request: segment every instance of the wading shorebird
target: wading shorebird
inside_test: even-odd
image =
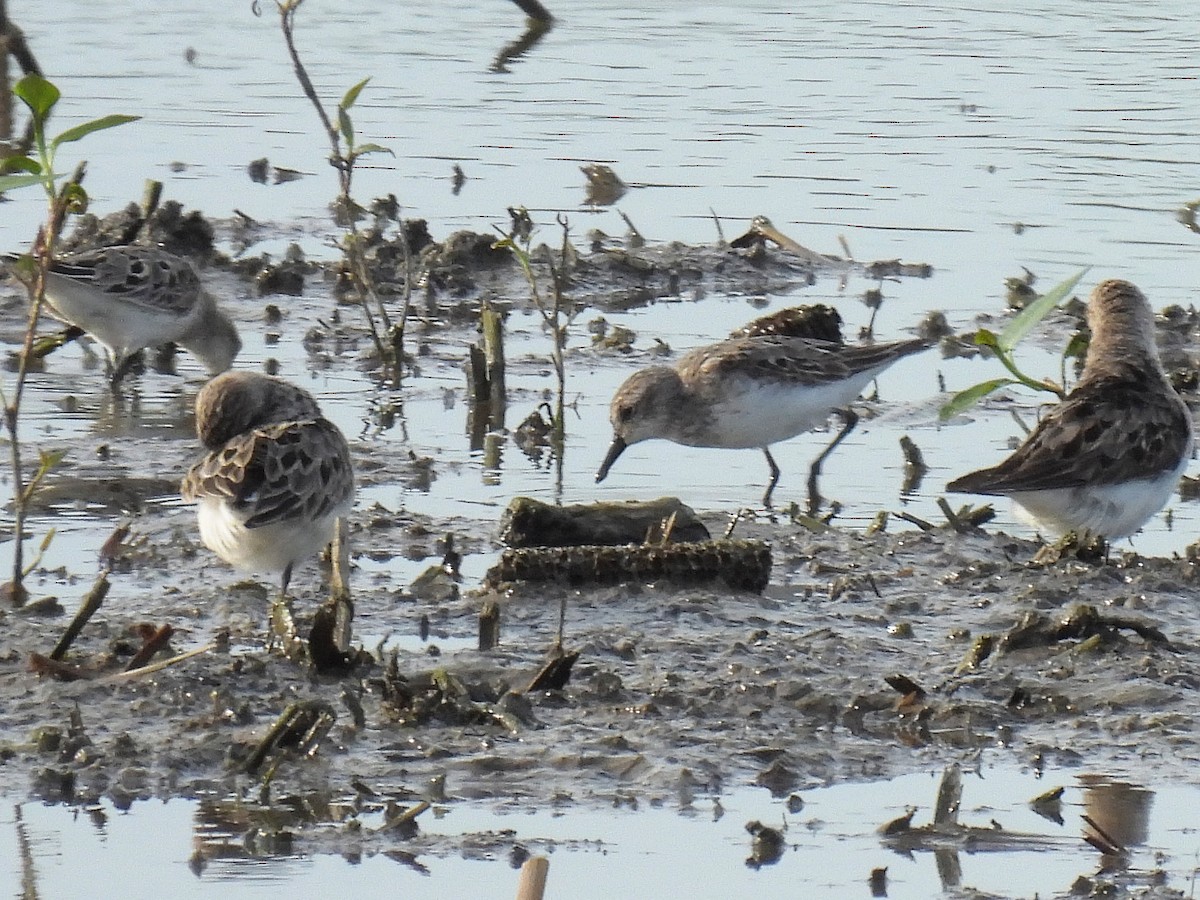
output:
[[[227,371],[242,346],[235,325],[204,289],[192,263],[158,248],[131,245],[104,248],[62,255],[50,262],[45,287],[46,303],[55,316],[88,332],[107,349],[111,384],[115,388],[126,373],[133,355],[144,348],[174,342],[192,352],[212,375]],[[9,253],[4,257],[10,263],[20,258]]]
[[[628,446],[657,437],[688,446],[715,448],[759,448],[764,454],[772,474],[762,501],[767,507],[781,473],[768,447],[824,424],[835,410],[845,419],[846,426],[812,465],[809,481],[810,498],[815,496],[815,484],[821,463],[854,426],[859,417],[848,406],[875,377],[899,359],[930,347],[929,342],[920,338],[888,343],[848,346],[838,342],[772,333],[735,337],[688,352],[672,366],[653,366],[634,373],[616,392],[609,407],[614,437],[595,479],[601,482]]]
[[[1049,411],[1022,445],[1001,464],[962,476],[946,485],[951,492],[1009,496],[1023,519],[1055,535],[1075,532],[1078,536],[1113,540],[1132,535],[1168,502],[1192,454],[1194,444],[1192,414],[1164,374],[1156,345],[1153,312],[1139,288],[1123,280],[1107,280],[1095,287],[1086,310],[1091,336],[1082,377],[1065,399]]]
[[[339,428],[324,418],[310,393],[281,379],[248,372],[230,372],[214,378],[199,392],[196,402],[196,434],[209,452],[189,470],[180,487],[184,500],[199,501],[199,529],[203,543],[231,566],[248,571],[282,571],[281,598],[285,597],[294,566],[324,548],[332,539],[337,519],[349,513],[355,495],[354,474],[347,443]]]

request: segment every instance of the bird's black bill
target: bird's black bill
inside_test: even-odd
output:
[[[595,478],[596,483],[603,481],[614,463],[627,447],[626,441],[619,436],[614,436],[613,440]]]

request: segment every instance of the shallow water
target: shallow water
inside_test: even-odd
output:
[[[420,818],[421,836],[416,842],[363,840],[370,850],[355,854],[353,839],[340,845],[353,866],[338,853],[297,842],[287,851],[253,851],[198,801],[141,802],[122,812],[105,803],[84,812],[29,802],[0,811],[0,868],[15,886],[25,874],[44,896],[67,896],[76,888],[79,869],[87,868],[94,884],[120,884],[135,870],[138,882],[121,896],[211,897],[214,891],[236,898],[272,897],[299,889],[306,895],[371,891],[386,882],[391,892],[414,898],[514,896],[518,875],[512,863],[514,847],[550,857],[548,896],[587,898],[654,896],[817,898],[867,897],[871,870],[887,868],[886,896],[899,900],[935,896],[939,891],[969,888],[1011,896],[1064,896],[1078,877],[1097,874],[1101,855],[1082,840],[1084,813],[1126,842],[1131,880],[1141,882],[1156,868],[1166,886],[1187,891],[1198,845],[1192,813],[1197,797],[1195,788],[1160,791],[1106,776],[1063,771],[1043,775],[987,766],[977,773],[964,773],[960,824],[987,830],[998,826],[1018,836],[1001,848],[978,840],[972,849],[918,849],[907,855],[892,847],[874,830],[917,806],[913,827],[929,825],[940,772],[919,772],[882,783],[843,784],[800,791],[801,807],[793,812],[764,790],[738,787],[714,797],[701,790],[595,811],[567,803],[552,811],[513,804],[487,809],[450,800]],[[784,831],[784,847],[776,861],[752,867],[746,823],[755,820]],[[1056,786],[1064,787],[1060,824],[1035,814],[1027,802]],[[387,851],[416,851],[415,864],[383,855]],[[146,827],[157,835],[153,854],[143,845]],[[462,842],[456,850],[438,842],[447,836]],[[382,823],[363,816],[365,830]]]
[[[574,9],[527,55],[500,74],[489,69],[495,55],[523,27],[515,9],[493,2],[442,12],[308,3],[299,15],[299,42],[321,93],[334,98],[361,76],[373,76],[354,112],[358,134],[389,146],[397,156],[373,156],[355,187],[363,198],[391,191],[439,237],[460,226],[485,231],[506,221],[505,206],[527,204],[553,243],[553,214],[567,212],[580,239],[585,228],[624,233],[615,210],[585,208],[579,162],[605,160],[636,188],[618,204],[650,239],[713,240],[713,211],[733,236],[760,212],[810,247],[837,253],[840,235],[860,259],[899,257],[935,266],[932,280],[888,283],[876,331],[882,339],[902,336],[928,309],[944,309],[957,327],[969,328],[974,312],[1002,309],[1002,279],[1028,266],[1046,287],[1086,265],[1095,266],[1080,290],[1109,275],[1131,278],[1159,305],[1192,302],[1186,287],[1200,282],[1194,236],[1174,220],[1200,165],[1185,123],[1196,118],[1185,3],[1092,4],[1085,14],[1064,3],[1025,3],[1021,10],[961,9],[935,4],[807,5],[800,15],[773,3],[698,12],[679,2],[636,13],[607,2]],[[37,7],[21,12],[36,53],[64,90],[58,126],[118,110],[146,117],[77,145],[90,159],[88,187],[101,212],[138,195],[144,177],[162,178],[168,196],[219,218],[239,209],[328,258],[322,211],[334,188],[314,114],[293,83],[271,5],[257,18],[246,4],[217,19],[203,3],[131,4],[118,30],[94,4],[57,5],[53,41]],[[675,492],[699,506],[731,508],[755,502],[766,473],[760,454],[645,445],[628,454],[600,490],[590,480],[607,439],[606,406],[613,389],[643,359],[593,366],[585,356],[570,367],[580,418],[572,423],[564,500]],[[503,478],[476,479],[480,467],[460,439],[466,412],[459,369],[442,366],[406,386],[404,428],[388,435],[454,466],[422,500],[433,511],[547,490],[543,475],[507,453]],[[932,468],[923,493],[903,501],[915,515],[941,521],[934,501],[944,481],[968,467],[1000,460],[1015,429],[1007,416],[938,430],[931,409],[939,372],[953,391],[998,373],[983,363],[941,363],[928,354],[897,366],[880,380],[884,398],[927,404],[905,422]],[[892,428],[862,429],[828,465],[824,492],[846,504],[850,520],[865,521],[879,508],[899,508],[900,458]],[[741,298],[712,297],[703,306],[663,304],[612,319],[639,331],[643,350],[659,335],[679,351],[709,341],[757,314]],[[852,334],[869,316],[856,299],[872,283],[825,277],[815,287],[771,302],[836,302]],[[824,439],[808,435],[777,450],[785,478],[776,501],[803,500],[803,473]],[[367,382],[340,370],[309,384],[341,407],[342,423],[362,421]],[[26,245],[42,203],[28,191],[5,206],[0,245]],[[1182,507],[1172,536],[1158,519],[1134,545],[1144,553],[1176,552],[1188,544],[1192,514]],[[243,166],[261,155],[309,175],[285,185],[253,185]],[[272,350],[287,376],[307,380],[296,331]],[[1057,375],[1055,359],[1032,351],[1023,357],[1031,373]],[[469,175],[461,195],[449,191],[452,160]],[[666,469],[697,473],[689,482],[662,484]],[[239,318],[257,319],[257,305],[233,300]],[[514,383],[515,390],[542,390],[549,378]],[[527,320],[531,353],[540,353],[536,322]],[[262,357],[251,344],[240,362],[256,366]],[[864,479],[863,457],[886,479]]]
[[[904,336],[927,310],[943,309],[960,330],[1003,306],[1003,279],[1029,267],[1046,287],[1090,264],[1081,291],[1107,276],[1133,279],[1157,306],[1191,303],[1200,272],[1197,238],[1174,219],[1199,175],[1192,4],[1171,0],[1141,4],[1024,2],[1008,9],[924,3],[761,3],[702,9],[675,1],[636,10],[608,1],[575,5],[531,52],[497,73],[492,60],[523,31],[519,13],[499,0],[453,8],[309,2],[299,15],[299,44],[322,96],[333,99],[362,77],[373,76],[353,114],[357,132],[396,153],[371,157],[355,183],[359,198],[391,192],[439,238],[460,227],[489,232],[510,205],[528,205],[546,241],[557,241],[554,215],[565,211],[581,246],[585,230],[626,231],[615,209],[586,207],[580,163],[605,161],[634,186],[618,205],[650,240],[713,241],[715,212],[730,238],[759,213],[811,248],[836,253],[842,236],[859,259],[901,258],[934,266],[934,278],[886,284],[876,331],[883,340]],[[273,229],[262,246],[278,251],[294,239],[319,258],[332,258],[325,207],[335,189],[315,115],[294,84],[271,3],[255,18],[247,2],[213,14],[213,4],[129,2],[121,6],[66,1],[12,10],[47,73],[64,91],[56,129],[111,112],[141,113],[143,120],[74,145],[89,159],[88,191],[102,214],[140,195],[144,178],[162,179],[166,196],[220,219],[240,210]],[[396,396],[381,394],[347,357],[318,370],[299,345],[305,329],[330,306],[318,287],[288,318],[278,346],[261,340],[261,301],[231,294],[223,299],[243,328],[248,368],[276,357],[284,374],[311,388],[354,443],[434,458],[436,477],[428,487],[370,487],[359,500],[442,518],[492,521],[516,493],[574,502],[675,493],[701,510],[732,510],[757,503],[767,472],[757,451],[698,451],[656,442],[632,448],[600,487],[591,480],[608,438],[606,407],[616,385],[647,358],[604,358],[589,351],[583,320],[573,326],[568,389],[579,416],[570,420],[563,485],[506,443],[498,471],[468,446],[464,381],[456,354],[443,347]],[[932,353],[904,361],[880,378],[881,418],[864,424],[826,465],[822,490],[846,505],[840,521],[858,527],[882,508],[942,521],[935,502],[948,477],[999,460],[1016,428],[1004,411],[981,411],[970,421],[939,428],[933,421],[939,372],[951,391],[999,373],[980,362],[942,362]],[[104,443],[129,457],[164,452],[184,461],[194,452],[187,410],[202,377],[193,360],[181,357],[179,377],[145,376],[134,408],[115,409],[102,398],[101,377],[70,347],[32,381],[27,434],[40,446],[76,445],[75,464]],[[853,334],[870,316],[857,299],[873,282],[825,276],[809,289],[770,298],[710,296],[701,303],[664,303],[608,318],[637,330],[642,352],[659,336],[678,351],[710,341],[763,311],[802,302],[834,302]],[[35,522],[32,530],[60,529],[44,563],[55,586],[94,572],[95,549],[122,513],[94,500],[65,500]],[[512,427],[551,385],[546,339],[533,316],[510,320]],[[737,884],[765,890],[800,854],[746,881],[743,819],[779,815],[739,794],[728,798],[717,846]],[[185,872],[191,805],[175,801],[113,817],[105,844],[152,827],[152,807],[180,830],[166,884],[208,886]],[[1172,526],[1160,515],[1133,544],[1143,554],[1180,552],[1197,531],[1195,506],[1176,502]],[[784,474],[775,501],[803,500],[804,469],[829,436],[809,434],[775,449]],[[3,206],[0,247],[17,250],[30,243],[43,204],[28,191]],[[63,811],[26,803],[22,814],[58,836],[63,863],[95,845],[85,827],[66,824]],[[333,884],[400,868],[377,857],[356,868],[316,856],[277,864],[289,879],[322,870]],[[550,883],[595,882],[610,858],[583,850],[555,854]],[[921,490],[901,498],[903,432],[917,441],[932,469]],[[1001,879],[990,889],[1015,892],[1063,890],[1092,857],[1071,850],[1060,878],[1027,887]],[[243,167],[263,155],[306,176],[284,185],[253,185]],[[1054,375],[1060,332],[1022,353],[1030,372]],[[564,833],[585,840],[637,827],[621,813]],[[846,813],[846,833],[863,834],[884,818],[875,804]],[[397,423],[383,432],[372,428],[372,408],[390,398],[402,402]],[[509,896],[516,874],[493,864],[478,878]],[[262,870],[232,866],[227,878],[252,897]],[[395,558],[385,570],[405,584],[428,563]],[[475,878],[476,862],[441,859],[448,880]],[[933,866],[893,861],[929,894]],[[652,855],[642,860],[660,876],[695,864]],[[673,828],[708,826],[672,812],[644,811],[637,816],[670,816]],[[1004,876],[1055,864],[1045,852],[1029,867],[999,866]],[[450,192],[454,162],[468,175],[461,194]],[[467,557],[467,580],[480,577],[488,560]],[[559,835],[544,812],[532,835]],[[888,790],[888,803],[927,802]],[[997,526],[1023,531],[1003,510]],[[115,591],[137,595],[135,578]],[[588,873],[565,881],[569,864]],[[167,491],[150,506],[175,504]],[[869,864],[851,880],[860,890]]]

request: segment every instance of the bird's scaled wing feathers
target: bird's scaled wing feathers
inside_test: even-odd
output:
[[[201,293],[201,282],[193,267],[185,260],[155,248],[130,246],[103,248],[65,255],[54,260],[49,268],[51,274],[92,288],[126,302],[143,306],[156,311],[185,313],[192,309]],[[52,283],[47,289],[53,293]]]
[[[1001,494],[1116,483],[1150,477],[1175,469],[1186,449],[1191,431],[1190,414],[1176,396],[1148,389],[1144,383],[1100,379],[1074,392],[1064,401],[1052,409],[1018,450],[998,466],[965,475],[948,485],[949,490],[971,493]]]
[[[316,519],[331,512],[351,498],[354,492],[353,470],[346,442],[337,427],[323,419],[282,423],[262,427],[233,438],[220,448],[208,454],[189,471],[182,485],[183,498],[193,500],[209,497],[225,498],[235,508],[247,514],[246,527],[251,528],[298,518]]]
[[[886,343],[847,346],[824,341],[782,336],[767,335],[728,340],[696,352],[694,356],[680,360],[680,369],[690,365],[706,377],[719,379],[739,375],[779,381],[799,385],[817,385],[843,381],[864,372],[884,368],[902,357],[928,348],[928,342],[918,339]]]

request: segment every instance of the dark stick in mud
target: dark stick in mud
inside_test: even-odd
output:
[[[100,575],[84,599],[79,610],[50,655],[50,659],[57,661],[62,660],[71,645],[90,619],[99,608],[108,592],[110,585],[106,572]]]
[[[165,647],[174,633],[174,629],[168,624],[164,624],[153,632],[145,641],[142,647],[134,655],[126,667],[126,671],[133,671],[146,665],[161,648]]]
[[[479,616],[478,647],[480,651],[490,650],[498,646],[500,634],[500,604],[493,598],[489,598],[482,606]]]

